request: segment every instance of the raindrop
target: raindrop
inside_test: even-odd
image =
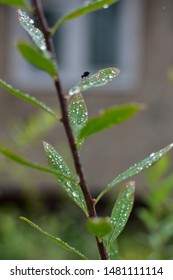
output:
[[[71,184],[68,180],[67,185],[70,189],[71,188]]]
[[[74,192],[72,193],[73,197],[78,197],[78,194]]]
[[[105,5],[107,4],[103,5],[104,10],[105,9],[109,8],[109,5]]]

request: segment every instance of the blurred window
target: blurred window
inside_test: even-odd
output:
[[[57,53],[60,75],[66,90],[80,80],[80,76],[84,71],[88,71],[94,73],[102,68],[114,66],[122,69],[121,73],[117,79],[107,87],[107,90],[115,92],[116,85],[116,91],[125,92],[136,88],[141,79],[142,51],[142,29],[143,7],[143,0],[122,0],[108,8],[100,10],[67,22],[59,28],[54,37],[55,48]],[[49,89],[51,86],[51,81],[47,74],[40,71],[27,64],[15,51],[11,49],[9,59],[12,63],[9,67],[9,72],[12,80],[21,84],[21,79],[25,86],[33,86],[34,89]],[[43,3],[46,17],[50,26],[53,26],[57,19],[66,13],[72,10],[85,1],[73,0],[70,1],[66,0],[62,1],[56,0],[44,0]],[[17,37],[20,39],[26,36],[25,31],[21,28],[16,20],[16,15],[13,10],[11,21],[11,36],[12,40]],[[37,79],[34,78],[37,72]],[[104,87],[100,89],[104,92]],[[13,70],[18,68],[18,71]]]

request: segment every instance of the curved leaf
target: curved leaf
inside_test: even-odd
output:
[[[85,139],[86,138],[103,130],[119,124],[127,120],[138,112],[139,112],[142,107],[140,105],[136,104],[126,104],[124,105],[118,106],[110,108],[101,112],[99,116],[95,118],[89,119],[85,126],[81,131],[79,136],[79,140]]]
[[[33,97],[28,94],[22,92],[17,89],[13,88],[12,86],[8,84],[4,81],[0,79],[0,86],[4,88],[7,91],[13,95],[30,103],[31,103],[36,106],[42,109],[54,117],[58,119],[59,119],[58,115],[49,107],[42,102],[38,101],[35,97]]]
[[[96,87],[105,85],[110,82],[114,79],[119,75],[120,71],[118,68],[113,67],[109,67],[109,68],[102,69],[97,72],[96,74],[87,76],[87,77],[82,79],[82,81],[77,84],[72,88],[70,89],[69,94],[69,95],[73,95],[86,90],[93,87]]]
[[[128,182],[124,188],[123,188],[119,194],[115,204],[112,211],[110,222],[111,222],[112,230],[110,234],[106,237],[107,241],[107,248],[109,248],[123,230],[127,222],[132,209],[133,204],[134,200],[135,183],[133,182]]]
[[[34,228],[43,234],[51,239],[55,242],[60,246],[65,249],[74,253],[80,256],[81,258],[86,259],[87,259],[87,257],[77,250],[66,243],[59,238],[58,237],[54,237],[54,236],[48,233],[42,229],[37,225],[28,219],[24,217],[21,216],[20,219],[26,222]]]
[[[31,162],[16,154],[5,148],[1,147],[0,148],[0,153],[4,155],[6,157],[10,159],[23,166],[25,166],[38,170],[48,173],[53,174],[59,177],[59,178],[63,178],[70,181],[70,182],[77,183],[71,177],[63,174],[62,173],[51,169],[40,165],[34,162]]]
[[[119,175],[110,183],[106,186],[106,187],[100,194],[97,198],[96,200],[96,204],[100,199],[100,198],[112,188],[119,183],[129,178],[130,177],[135,175],[141,172],[145,169],[149,168],[151,166],[159,160],[173,147],[173,143],[155,153],[152,153],[150,156],[143,160],[137,163],[130,167],[130,168]]]
[[[77,183],[72,182],[65,178],[66,176],[72,178],[73,180],[73,176],[70,171],[68,167],[62,158],[56,150],[49,144],[45,142],[44,143],[44,147],[48,161],[48,162],[50,166],[53,170],[62,174],[65,176],[64,178],[57,176],[56,177],[58,181],[62,187],[68,195],[84,212],[88,217],[88,213],[86,204],[82,191],[80,187]]]
[[[18,42],[17,45],[17,47],[22,55],[29,63],[42,70],[48,73],[52,78],[56,78],[57,74],[57,70],[55,65],[53,61],[44,56],[44,54],[40,52],[40,51],[28,44],[24,42]]]
[[[22,12],[19,8],[18,13],[18,15],[19,21],[21,25],[28,33],[32,39],[38,49],[43,52],[44,56],[48,58],[49,60],[51,57],[51,56],[47,49],[46,42],[43,34],[39,29],[34,26],[34,20],[29,17],[23,10]]]
[[[109,260],[118,260],[120,259],[119,255],[119,251],[118,244],[117,240],[113,240],[115,241],[109,246],[108,257]]]
[[[28,7],[24,0],[0,0],[0,4],[6,4],[7,5],[19,7],[19,6],[24,8],[28,9]]]
[[[80,6],[73,11],[64,16],[56,23],[52,29],[52,33],[53,33],[66,21],[71,20],[75,18],[79,17],[83,15],[100,9],[107,8],[111,5],[119,1],[119,0],[88,0],[84,1],[83,5]]]
[[[81,141],[79,141],[79,137],[81,129],[85,126],[88,119],[88,113],[86,105],[84,100],[81,94],[80,93],[73,96],[68,109],[69,117],[71,126],[78,148],[80,148],[83,142],[83,140]]]

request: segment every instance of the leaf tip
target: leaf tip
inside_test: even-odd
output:
[[[135,188],[135,181],[129,181],[126,186],[128,187],[126,188],[129,188],[131,192],[134,192]]]
[[[48,150],[49,146],[49,144],[45,141],[43,141],[43,146],[46,152]]]
[[[26,218],[22,216],[19,216],[19,219],[25,221],[26,221]]]

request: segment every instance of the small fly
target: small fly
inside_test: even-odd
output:
[[[82,80],[83,79],[87,78],[90,74],[90,72],[86,71],[81,75]]]

